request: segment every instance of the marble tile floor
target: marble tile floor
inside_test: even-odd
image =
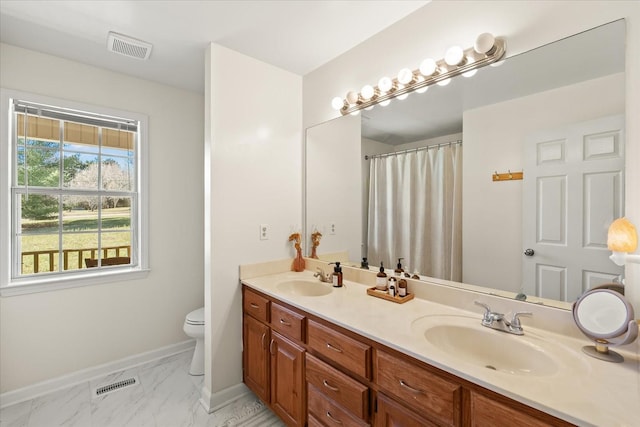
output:
[[[284,425],[269,409],[252,394],[246,395],[213,413],[208,415],[199,402],[203,377],[193,377],[188,374],[193,349],[175,355],[78,385],[0,409],[0,427],[226,427],[280,427]],[[113,383],[136,375],[140,383],[98,397],[92,398],[94,388]]]

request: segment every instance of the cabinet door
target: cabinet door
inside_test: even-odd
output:
[[[375,415],[375,427],[436,427],[436,425],[400,405],[382,394],[377,394],[377,411]]]
[[[305,404],[306,400],[304,382],[304,349],[274,331],[270,345],[271,361],[271,404],[275,413],[290,426],[304,426],[306,418]]]
[[[261,400],[268,403],[270,395],[269,380],[269,358],[268,345],[270,341],[270,331],[269,327],[250,316],[245,314],[243,317],[243,381]]]

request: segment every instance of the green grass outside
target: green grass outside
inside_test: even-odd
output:
[[[94,249],[98,247],[97,218],[97,213],[86,211],[73,211],[63,213],[63,249]],[[23,220],[22,252],[58,250],[57,220],[31,221]],[[130,208],[103,209],[101,247],[127,246],[131,244],[130,239]],[[80,254],[73,252],[69,254],[68,269],[84,268],[83,258],[91,258],[91,252],[87,251]],[[34,270],[34,260],[32,256],[26,256],[22,258],[23,266],[23,274],[32,274]],[[49,256],[41,255],[39,259],[39,272],[49,272]],[[54,271],[58,271],[58,257],[57,252],[54,256]],[[108,252],[107,257],[116,257],[115,249]],[[120,252],[120,256],[131,256],[125,252]]]

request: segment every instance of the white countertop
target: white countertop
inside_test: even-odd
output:
[[[417,331],[416,324],[427,316],[440,315],[451,315],[481,319],[481,312],[471,312],[417,298],[400,305],[367,295],[367,286],[346,280],[345,287],[335,289],[327,295],[311,297],[295,295],[278,289],[278,283],[294,279],[314,279],[311,270],[299,273],[291,272],[273,274],[241,280],[248,286],[319,317],[474,383],[575,424],[589,426],[640,426],[640,360],[637,354],[624,352],[625,363],[613,363],[597,360],[582,353],[581,348],[590,342],[523,325],[526,337],[505,334],[511,339],[541,340],[561,350],[557,362],[563,368],[552,374],[540,376],[509,373],[488,369],[436,348]],[[488,330],[497,334],[504,333]]]

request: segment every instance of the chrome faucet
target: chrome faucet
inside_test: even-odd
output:
[[[330,274],[325,274],[323,270],[319,267],[317,267],[317,271],[313,276],[317,278],[319,278],[320,281],[324,283],[332,282],[332,279]]]
[[[481,324],[486,327],[497,330],[517,335],[523,335],[524,333],[520,320],[520,316],[532,316],[531,312],[514,312],[511,322],[504,318],[504,314],[491,311],[490,307],[488,305],[478,301],[474,301],[475,304],[484,308],[485,312],[482,319]]]

